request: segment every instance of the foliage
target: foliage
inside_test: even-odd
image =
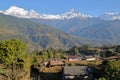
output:
[[[69,64],[69,66],[76,66],[74,65],[76,64],[73,63]]]
[[[116,51],[115,53],[112,49],[107,49],[105,53],[105,57],[106,55],[107,57],[116,55]]]
[[[7,40],[0,42],[0,55],[1,63],[4,63],[9,66],[12,64],[14,64],[12,63],[16,61],[20,64],[21,63],[26,54],[26,47],[23,42],[20,41],[16,39],[11,39],[13,40]]]
[[[41,67],[40,70],[42,72],[52,73],[59,72],[62,70],[62,67],[58,66],[54,66],[56,67],[51,67],[49,68],[45,67]]]
[[[30,66],[31,62],[29,57],[27,56],[26,49],[26,45],[24,43],[17,39],[13,39],[11,40],[5,40],[0,42],[0,56],[1,64],[3,64],[7,67],[5,67],[8,71],[7,75],[6,73],[5,75],[11,80],[17,80],[20,75],[21,77],[21,74],[26,73],[30,74]],[[29,75],[28,77],[30,77]]]
[[[26,19],[22,19],[15,17],[5,15],[1,14],[0,15],[0,40],[10,39],[15,38],[17,38],[25,42],[30,50],[33,51],[35,49],[45,49],[51,47],[53,47],[57,49],[59,48],[66,49],[71,47],[75,45],[73,44],[77,44],[79,45],[83,43],[84,41],[82,39],[75,37],[73,37],[58,30],[50,27],[44,24],[38,24],[33,21]]]
[[[71,51],[72,55],[78,55],[79,51],[79,50],[78,46],[74,46]]]
[[[97,79],[100,80],[106,80],[108,79],[102,78]]]
[[[62,52],[62,50],[55,49],[57,50],[50,48],[49,49],[43,50],[38,52],[38,56],[40,56],[42,58],[43,62],[46,61],[51,58],[62,59],[67,59],[69,57],[65,54],[67,53]]]
[[[120,61],[112,61],[108,62],[105,68],[105,77],[109,80],[119,80],[120,78]]]

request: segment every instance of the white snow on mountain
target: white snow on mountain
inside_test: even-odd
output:
[[[101,19],[107,20],[111,20],[120,19],[120,13],[104,13],[103,15],[99,16]]]
[[[7,10],[0,11],[0,13],[2,13],[6,15],[17,16],[15,17],[24,18],[35,18],[48,19],[67,19],[76,18],[74,17],[79,18],[84,18],[82,19],[86,18],[90,18],[92,16],[85,15],[77,12],[73,9],[70,10],[70,11],[63,14],[57,15],[52,15],[44,14],[40,14],[33,10],[31,10],[29,11],[22,8],[16,7],[17,6],[12,6]]]
[[[0,11],[0,13],[2,13],[6,15],[17,16],[15,17],[24,18],[32,18],[30,17],[38,18],[36,17],[41,15],[39,14],[33,10],[28,11],[23,9],[24,8],[19,8],[15,6],[11,6],[8,10]]]

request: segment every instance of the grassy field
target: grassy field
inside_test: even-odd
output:
[[[102,60],[92,61],[87,61],[83,60],[85,61],[66,61],[66,65],[72,64],[80,66],[78,65],[86,65],[86,66],[90,64],[95,65],[100,65],[102,62]]]

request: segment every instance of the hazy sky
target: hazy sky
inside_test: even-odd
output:
[[[70,9],[74,9],[79,12],[82,13],[94,16],[97,16],[102,14],[106,12],[116,12],[120,13],[120,0],[1,0],[0,3],[0,10],[4,10],[10,7],[10,6],[14,6],[12,5],[19,7],[29,10],[32,9],[40,13],[49,14],[58,14],[63,13],[70,10]]]

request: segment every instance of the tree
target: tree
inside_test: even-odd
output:
[[[106,79],[103,77],[104,78],[100,78],[97,80],[108,80]]]
[[[48,49],[47,53],[48,51],[48,56],[49,58],[53,58],[54,57],[53,54],[52,49]]]
[[[89,44],[86,44],[82,45],[81,49],[86,50],[87,50],[91,47],[90,46]]]
[[[63,53],[61,53],[61,59],[68,59],[68,58],[67,54]]]
[[[4,62],[7,66],[11,66],[12,63],[16,60],[20,61],[20,60],[24,59],[23,58],[26,54],[26,47],[24,43],[16,39],[11,39],[13,40],[7,40],[0,42],[0,58],[2,62],[3,64]]]
[[[106,57],[105,53],[101,53],[101,57],[104,58]]]
[[[54,58],[60,59],[61,57],[61,53],[55,53],[54,56]]]
[[[73,55],[77,55],[79,52],[79,50],[78,46],[74,46],[72,49],[72,53]]]
[[[10,40],[5,40],[0,42],[0,59],[2,64],[4,64],[9,71],[8,73],[8,77],[13,80],[17,80],[20,73],[21,72],[23,71],[24,73],[25,69],[25,67],[26,57],[27,59],[26,54],[27,56],[26,51],[27,47],[26,46],[23,42],[17,39],[14,39]]]
[[[120,80],[120,61],[112,61],[108,62],[105,68],[105,74],[106,72],[105,76],[107,79],[108,80]]]
[[[107,49],[106,52],[106,54],[104,55],[109,56],[113,56],[114,55],[114,51],[112,49]]]

